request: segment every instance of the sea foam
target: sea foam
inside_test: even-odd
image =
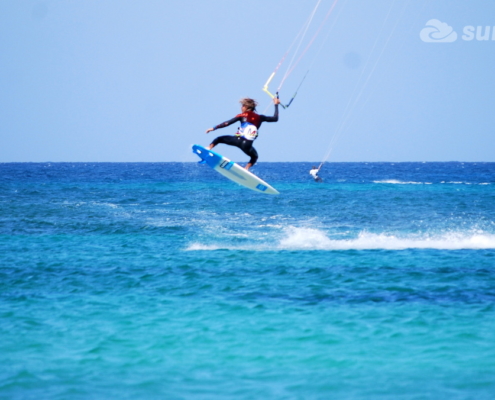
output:
[[[320,229],[299,227],[283,228],[282,237],[277,239],[261,242],[253,240],[250,244],[239,245],[220,241],[206,244],[196,242],[189,245],[185,250],[190,251],[196,251],[200,250],[207,251],[223,249],[234,250],[266,251],[283,250],[388,250],[421,249],[455,250],[468,249],[495,249],[495,234],[474,231],[460,232],[448,232],[435,234],[429,233],[412,233],[408,234],[390,233],[374,233],[363,231],[352,237],[343,238],[324,231]]]
[[[310,228],[299,228],[293,227],[286,230],[286,236],[279,242],[279,249],[289,249],[336,250],[349,250],[353,249],[358,250],[374,249],[397,250],[413,248],[418,249],[438,249],[447,250],[470,249],[488,249],[495,248],[495,235],[482,232],[451,232],[436,234],[401,234],[360,232],[357,237],[346,239],[332,239],[322,230]]]

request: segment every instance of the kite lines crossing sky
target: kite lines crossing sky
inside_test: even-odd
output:
[[[280,91],[286,80],[289,77],[300,61],[304,56],[315,40],[320,33],[323,27],[334,10],[339,0],[334,0],[328,12],[311,39],[299,55],[299,50],[304,40],[322,0],[318,0],[310,15],[282,58],[266,82],[262,89],[266,93],[273,99],[279,91]],[[269,87],[270,84],[288,55],[297,42],[297,47],[278,87],[275,94],[271,93]],[[294,94],[287,104],[280,104],[284,109],[289,107],[296,96],[298,91],[305,79],[308,73],[310,68],[309,68],[302,79]],[[299,56],[296,61],[295,59],[298,54]]]
[[[411,0],[407,0],[402,3],[402,8],[392,27],[387,29],[387,24],[391,17],[397,0],[391,0],[390,5],[377,36],[361,71],[361,73],[351,94],[336,130],[331,136],[330,144],[327,152],[318,168],[318,171],[323,165],[329,159],[337,140],[345,130],[349,127],[351,120],[350,118],[357,105],[360,101],[365,90],[384,52],[395,32],[400,20]],[[304,48],[300,50],[305,41],[305,37],[323,0],[318,0],[306,21],[288,49],[261,89],[272,98],[279,95],[281,88],[318,37],[329,18],[335,11],[339,0],[333,0],[328,11],[313,35]],[[333,19],[333,23],[309,67],[296,89],[295,93],[286,104],[280,104],[286,110],[292,103],[329,36],[340,14],[348,0],[343,0],[338,12],[337,16]],[[294,46],[296,46],[294,53],[284,74],[279,85],[273,94],[269,87]],[[379,45],[380,37],[385,36],[386,39]],[[375,58],[374,62],[370,61]]]

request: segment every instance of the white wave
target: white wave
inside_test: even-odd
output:
[[[408,185],[431,185],[434,183],[430,182],[425,182],[407,181],[403,181],[395,179],[386,179],[382,180],[377,180],[373,181],[373,183],[380,184],[387,184]],[[460,181],[441,181],[440,184],[461,185],[489,185],[492,183],[486,182],[480,183],[476,183]]]
[[[247,245],[217,244],[208,244],[194,243],[189,245],[185,250],[190,251],[204,250],[209,251],[222,249],[233,250],[267,251],[284,250],[325,250],[329,251],[336,250],[390,250],[423,249],[452,250],[471,249],[475,250],[484,249],[495,249],[495,235],[484,232],[451,232],[433,235],[429,234],[417,234],[401,235],[395,234],[362,232],[353,238],[330,238],[324,230],[310,228],[290,227],[284,229],[284,237],[271,243],[251,243]]]
[[[478,183],[459,181],[451,181],[449,182],[440,182],[442,183],[456,185],[481,185],[479,186],[485,185],[489,185],[492,183],[486,182],[482,182]]]
[[[334,242],[338,242],[327,237],[323,231],[311,228],[301,228],[291,227],[286,230],[286,237],[280,241],[279,248],[284,249],[327,249],[332,247]]]
[[[470,249],[490,249],[495,248],[495,235],[481,232],[468,233],[452,232],[435,235],[410,235],[402,236],[391,234],[378,234],[366,232],[361,232],[356,238],[348,239],[331,239],[322,230],[307,228],[290,228],[285,238],[280,241],[279,248],[282,249],[301,250],[305,249],[324,250],[353,250],[382,249],[391,250],[414,249],[443,249],[447,250]]]
[[[225,247],[214,245],[206,245],[199,243],[194,243],[190,245],[184,250],[189,251],[200,251],[204,250],[209,251],[223,249],[227,248]]]
[[[406,181],[402,181],[394,179],[387,179],[385,180],[373,181],[374,183],[381,184],[394,184],[413,185],[421,185],[425,184],[429,185],[433,183],[429,182],[424,182]]]
[[[108,207],[114,209],[120,208],[119,207],[119,205],[113,203],[105,202],[98,202],[94,201],[90,203],[95,206]]]

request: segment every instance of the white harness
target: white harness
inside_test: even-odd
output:
[[[252,124],[248,123],[242,123],[238,130],[236,134],[236,136],[240,136],[246,139],[246,140],[253,141],[257,138],[258,134],[258,132],[256,126]]]

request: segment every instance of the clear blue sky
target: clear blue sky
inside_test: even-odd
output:
[[[261,89],[317,4],[315,0],[291,2],[280,0],[144,0],[45,0],[3,0],[0,5],[0,162],[87,161],[197,161],[189,148],[192,143],[207,145],[217,134],[233,134],[235,126],[205,135],[205,130],[238,114],[240,97],[250,96],[260,101],[259,111],[265,111],[271,100]],[[322,161],[332,143],[330,161],[495,161],[495,2],[491,0],[376,0],[370,1],[340,0],[315,42],[285,82],[281,92],[282,101],[288,101],[309,67],[309,73],[290,109],[282,110],[279,123],[262,125],[256,145],[262,161]],[[424,42],[419,34],[435,18],[458,35],[456,41]],[[335,0],[322,0],[306,38],[310,39]],[[218,151],[238,161],[246,161],[240,150],[223,146]],[[290,54],[269,88],[275,90],[291,58]],[[480,40],[488,28],[490,40]],[[476,27],[483,27],[477,38]]]

